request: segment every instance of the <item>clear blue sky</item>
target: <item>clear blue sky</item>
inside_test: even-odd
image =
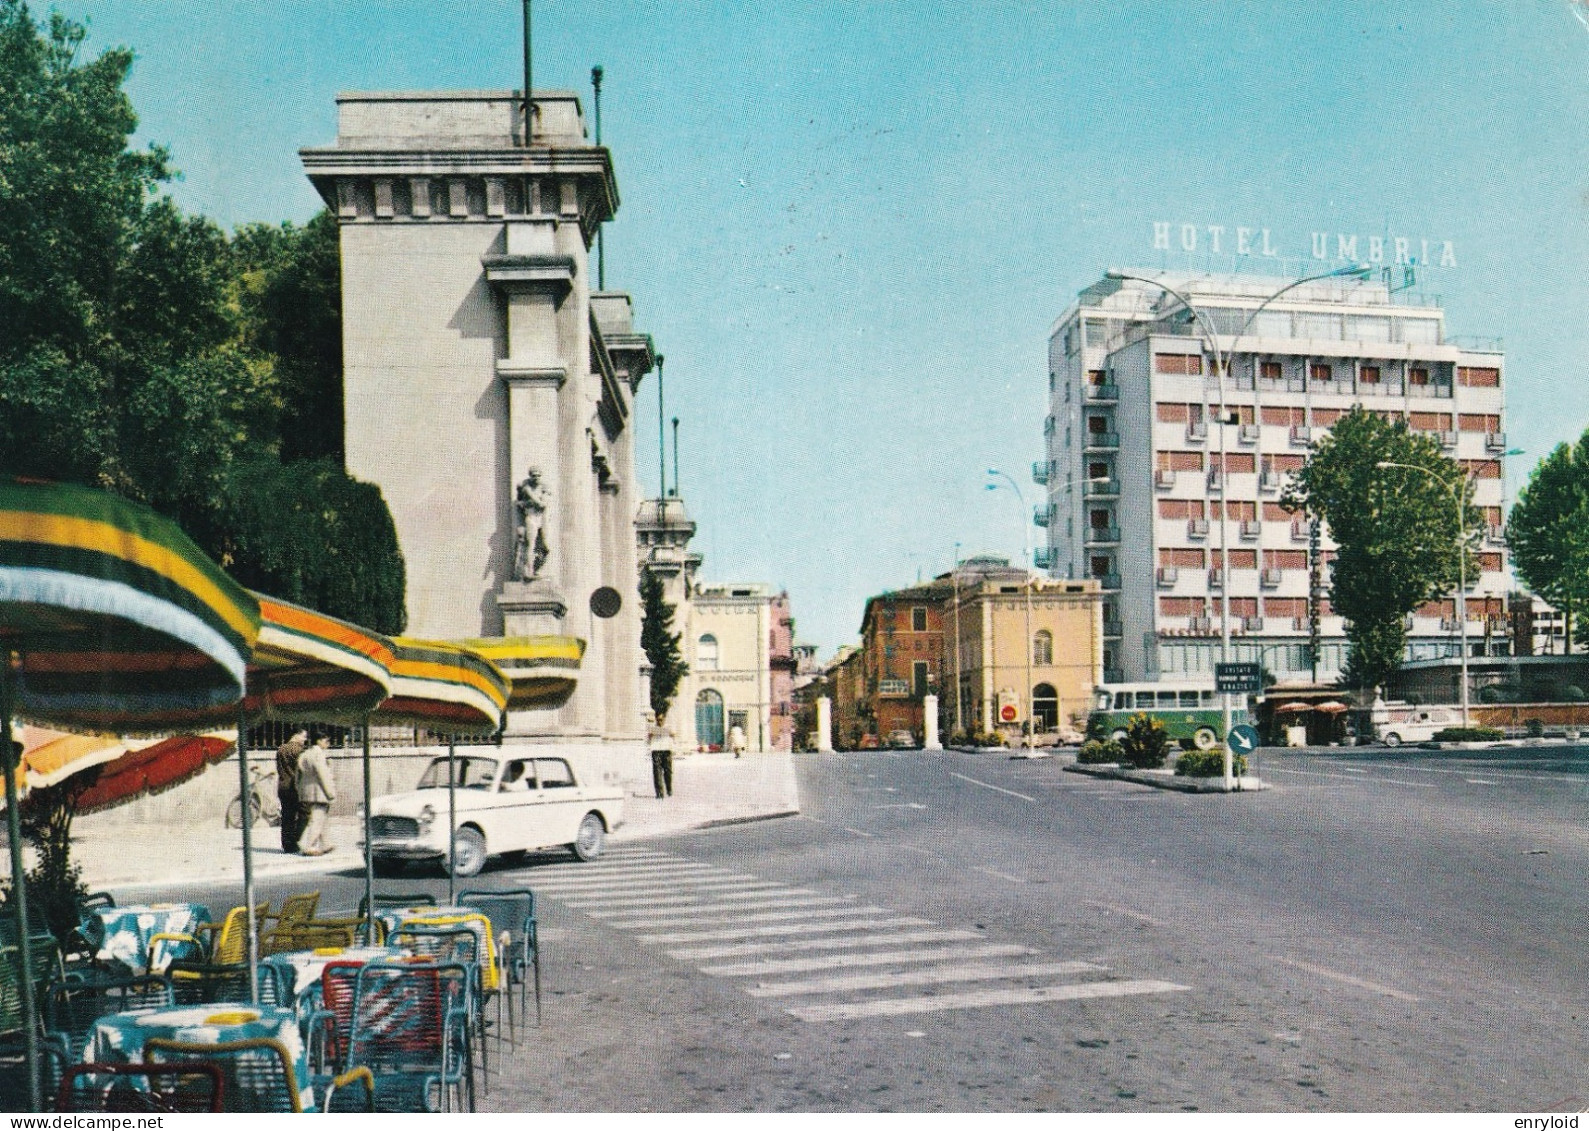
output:
[[[1108,266],[1161,265],[1151,246],[1153,220],[1271,228],[1285,251],[1305,255],[1311,230],[1452,239],[1459,267],[1426,275],[1447,308],[1450,334],[1501,336],[1508,356],[1510,441],[1529,453],[1511,463],[1512,490],[1540,454],[1589,425],[1585,347],[1589,332],[1589,33],[1565,0],[1304,4],[797,2],[644,3],[637,0],[538,0],[535,17],[537,86],[588,92],[591,65],[604,66],[603,139],[613,150],[624,204],[606,236],[608,285],[632,292],[638,316],[667,358],[668,414],[682,417],[682,483],[710,580],[763,580],[789,589],[800,635],[828,651],[854,638],[865,596],[949,568],[955,549],[1022,554],[1023,536],[1013,495],[983,491],[986,467],[1005,468],[1037,502],[1027,469],[1042,453],[1047,331],[1054,318]],[[338,90],[517,87],[521,80],[518,0],[205,0],[63,0],[58,9],[91,25],[90,51],[125,43],[139,56],[130,85],[146,139],[168,145],[185,177],[173,190],[182,205],[225,224],[307,218],[318,206],[295,151],[333,140]],[[638,468],[648,493],[656,493],[656,383],[642,388]]]

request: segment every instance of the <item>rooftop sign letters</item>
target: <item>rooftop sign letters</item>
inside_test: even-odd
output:
[[[1310,257],[1321,262],[1454,268],[1457,264],[1453,241],[1389,235],[1361,236],[1355,233],[1312,231],[1310,237]],[[1271,229],[1264,227],[1209,225],[1153,221],[1153,249],[1164,251],[1204,252],[1209,254],[1279,258],[1285,253],[1275,244]]]

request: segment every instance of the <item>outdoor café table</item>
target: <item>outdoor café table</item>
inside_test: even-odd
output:
[[[261,959],[261,965],[276,967],[288,975],[294,996],[301,997],[317,986],[326,966],[334,962],[362,965],[369,962],[404,956],[409,952],[404,948],[384,946],[359,946],[355,947],[329,947],[277,953]]]
[[[496,990],[498,982],[495,941],[489,918],[477,909],[464,906],[419,905],[405,908],[387,908],[378,910],[377,915],[388,927],[388,937],[406,925],[428,928],[466,927],[476,936],[479,946],[482,985],[485,990]]]
[[[96,950],[95,958],[100,961],[117,963],[136,975],[147,973],[147,960],[151,937],[163,933],[192,934],[198,925],[210,921],[209,908],[191,903],[160,903],[97,908],[84,918],[82,934]]]
[[[85,1049],[84,1061],[142,1063],[145,1045],[152,1037],[199,1044],[220,1044],[260,1038],[277,1040],[287,1051],[300,1092],[300,1103],[307,1111],[314,1103],[305,1047],[294,1010],[237,1003],[215,1003],[134,1010],[99,1018]]]

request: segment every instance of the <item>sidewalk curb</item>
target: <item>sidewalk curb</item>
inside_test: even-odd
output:
[[[1119,780],[1166,790],[1193,793],[1225,793],[1222,778],[1196,778],[1124,768],[1114,764],[1086,764],[1072,763],[1062,767],[1063,771],[1092,777]],[[1228,792],[1237,793],[1267,790],[1271,787],[1259,778],[1244,776],[1237,779],[1237,788]]]

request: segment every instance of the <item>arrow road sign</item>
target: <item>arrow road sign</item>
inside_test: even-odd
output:
[[[1259,741],[1259,737],[1255,728],[1249,725],[1241,724],[1232,727],[1227,738],[1227,745],[1233,754],[1242,755],[1249,754],[1257,748]]]

